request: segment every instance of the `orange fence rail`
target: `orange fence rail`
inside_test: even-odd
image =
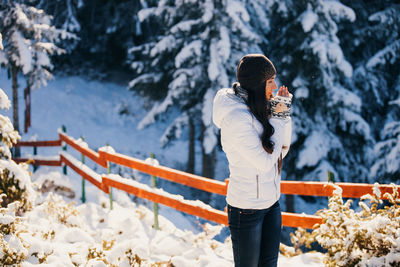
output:
[[[138,197],[147,199],[152,201],[175,209],[195,216],[201,217],[208,220],[216,222],[221,224],[228,225],[228,219],[226,213],[222,211],[215,209],[208,209],[198,206],[191,205],[170,197],[159,194],[140,188],[117,181],[111,179],[106,176],[102,176],[103,181],[106,185],[122,190],[126,192],[134,195]]]
[[[51,146],[60,145],[64,142],[73,148],[89,158],[102,167],[107,168],[109,161],[124,166],[177,183],[199,189],[205,191],[222,195],[226,195],[228,180],[224,182],[219,181],[184,172],[163,166],[152,166],[142,160],[117,153],[112,153],[100,150],[97,152],[83,146],[78,142],[64,133],[59,133],[59,140],[49,141],[19,142],[19,146]],[[59,166],[63,163],[68,166],[84,178],[96,186],[105,193],[109,193],[111,186],[115,188],[148,200],[165,205],[189,214],[222,224],[228,225],[227,213],[213,208],[206,208],[164,195],[113,179],[105,175],[101,176],[89,170],[87,166],[78,162],[64,152],[60,154],[60,160],[52,162],[40,160],[36,160],[34,164],[39,165]],[[281,181],[281,193],[290,195],[323,196],[327,197],[332,196],[334,188],[333,183],[319,182]],[[315,224],[323,223],[321,217],[313,215],[299,214],[286,212],[282,212],[282,225],[290,227],[299,227],[312,229]],[[359,198],[364,195],[373,192],[374,185],[357,183],[334,183],[342,188],[342,197],[347,198]],[[390,185],[378,185],[383,199],[384,192],[392,193],[393,189]],[[25,161],[28,159],[13,159],[18,162]]]
[[[72,138],[63,133],[59,133],[60,140],[64,142],[83,154],[104,168],[107,168],[107,162],[102,158],[100,158],[99,153],[96,152],[88,148],[82,146],[78,143]]]
[[[18,163],[22,163],[27,162],[32,165],[35,166],[61,166],[62,164],[60,160],[61,159],[53,159],[35,158],[35,156],[28,158],[14,158],[13,160]],[[51,140],[49,141],[22,141],[16,142],[18,143],[13,146],[18,147],[34,147],[36,150],[36,147],[48,147],[61,146],[61,140]]]
[[[51,140],[49,141],[22,141],[16,142],[18,143],[13,146],[18,147],[22,147],[26,146],[35,147],[46,147],[57,146],[61,146],[61,140]]]
[[[321,224],[322,222],[322,218],[318,216],[312,215],[299,214],[286,212],[282,212],[282,225],[288,227],[293,227],[295,228],[300,227],[309,229],[313,229],[313,227],[317,224]]]
[[[101,190],[106,193],[109,193],[109,187],[104,184],[102,180],[100,181],[97,179],[92,175],[88,174],[89,173],[81,168],[81,167],[83,164],[80,166],[69,159],[63,154],[61,154],[60,157],[61,161],[64,163],[80,175],[86,180],[90,182]]]
[[[333,183],[321,182],[312,182],[290,181],[281,181],[281,193],[284,194],[298,195],[315,196],[325,196],[327,197],[332,196],[334,189]],[[372,194],[374,185],[370,184],[356,183],[334,183],[334,185],[341,187],[343,191],[341,196],[344,198],[359,198],[366,194]],[[381,198],[384,199],[384,193],[393,193],[393,187],[390,185],[383,184],[385,185],[379,185],[379,189],[381,192]],[[400,187],[399,189],[398,189],[400,194]]]
[[[100,157],[105,159],[107,161],[115,163],[138,170],[145,173],[156,176],[161,178],[188,186],[208,192],[222,195],[226,195],[226,184],[222,182],[213,179],[207,178],[166,167],[162,166],[152,166],[146,163],[142,160],[127,156],[117,153],[111,153],[103,151],[99,151]]]

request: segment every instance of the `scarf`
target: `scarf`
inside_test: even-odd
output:
[[[244,88],[243,89],[237,81],[235,84],[234,82],[233,88],[235,92],[235,96],[236,95],[240,97],[247,102],[248,96],[248,92]]]

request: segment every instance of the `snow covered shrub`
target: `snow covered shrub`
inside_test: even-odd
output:
[[[2,207],[7,207],[8,204],[15,201],[16,200],[23,200],[23,196],[25,192],[25,190],[20,188],[19,186],[19,182],[15,179],[15,175],[11,175],[9,170],[7,169],[4,169],[0,170],[0,192],[3,193],[2,196],[3,201],[2,202]],[[3,194],[6,192],[8,194]]]
[[[19,201],[21,204],[18,211],[23,212],[30,209],[32,205],[32,198],[34,195],[33,189],[29,174],[26,168],[22,165],[17,165],[14,161],[10,160],[6,160],[0,159],[0,195],[2,196],[1,203],[1,207],[7,207],[7,205],[15,201]]]
[[[146,266],[153,267],[175,267],[175,265],[170,261],[172,260],[166,261],[151,262],[146,259],[141,258],[140,256],[132,251],[132,249],[128,249],[125,253],[129,263],[129,266],[136,267]]]
[[[101,247],[97,246],[96,247],[92,247],[88,248],[88,252],[87,259],[89,265],[89,262],[98,261],[104,262],[104,264],[109,264],[109,262],[108,262],[105,254]]]
[[[0,208],[0,233],[3,235],[7,235],[11,233],[14,233],[16,229],[15,227],[15,223],[18,221],[18,218],[15,218],[14,213],[12,210],[5,208]],[[15,205],[10,205],[10,207],[11,209],[11,206],[15,206],[17,203],[13,204]]]
[[[1,115],[0,116],[0,139],[1,137],[0,144],[0,158],[5,159],[11,159],[11,154],[10,149],[17,141],[20,137],[17,131],[15,131],[9,118],[5,116]],[[0,100],[1,102],[4,96],[1,96],[1,94],[5,94],[0,88]],[[0,103],[0,107],[2,107],[2,103]]]
[[[26,259],[26,250],[22,245],[21,241],[14,235],[8,236],[4,236],[0,233],[0,262],[1,266],[16,266]]]
[[[102,244],[97,244],[93,247],[89,247],[88,249],[87,260],[87,264],[90,265],[91,263],[98,262],[102,262],[108,266],[117,266],[119,265],[114,265],[109,262],[107,258],[106,251],[110,251],[111,250],[115,243],[115,239],[111,239],[113,240],[102,240]]]
[[[15,217],[15,211],[19,209],[20,203],[18,202],[13,202],[6,208],[0,208],[0,266],[10,265],[15,266],[19,264],[26,259],[28,253],[26,249],[23,245],[19,237],[22,228],[17,226],[22,223],[18,217]]]
[[[135,255],[132,251],[132,249],[130,249],[125,252],[125,253],[128,258],[129,262],[129,265],[132,266],[141,266],[143,260],[136,254]]]
[[[110,249],[114,246],[115,242],[115,239],[111,239],[113,240],[102,240],[102,244],[103,250],[112,250]]]
[[[0,160],[0,193],[1,197],[0,199],[1,207],[6,207],[11,203],[17,201],[20,203],[18,212],[24,212],[31,209],[32,205],[32,199],[34,192],[28,175],[26,171],[22,167],[18,165],[13,162],[9,161]],[[20,168],[19,172],[14,172],[11,168],[7,168],[7,165]],[[23,174],[23,176],[19,176],[18,173]]]
[[[376,182],[372,195],[368,194],[362,197],[359,204],[361,210],[357,212],[350,208],[351,200],[344,203],[342,197],[342,191],[340,187],[336,187],[334,194],[329,200],[329,208],[316,212],[322,218],[323,224],[317,225],[311,233],[303,229],[299,228],[292,236],[292,242],[297,249],[302,245],[309,247],[314,242],[318,242],[327,252],[325,256],[324,263],[329,266],[400,266],[400,200],[397,185],[392,184],[393,188],[393,194],[385,193],[384,198],[388,199],[389,204],[382,207],[383,201],[380,199],[381,193]]]
[[[295,248],[290,246],[288,246],[282,243],[280,245],[280,254],[281,254],[286,257],[293,257],[299,255],[303,253],[299,248]]]
[[[81,221],[78,219],[79,215],[79,211],[75,207],[75,202],[71,202],[67,204],[62,198],[61,196],[55,195],[51,192],[47,198],[45,203],[43,203],[44,212],[46,213],[49,218],[53,218],[57,221],[67,226],[74,227],[79,227]]]
[[[23,211],[27,210],[31,207],[31,203],[30,199],[33,195],[33,191],[30,178],[26,168],[22,165],[18,165],[13,161],[11,159],[11,154],[10,150],[20,137],[17,131],[15,131],[9,118],[0,114],[0,194],[2,197],[0,201],[2,207],[7,207],[8,204],[19,200],[21,203],[19,211]],[[9,99],[2,89],[0,89],[0,109],[9,109],[11,105]]]
[[[17,142],[20,137],[17,131],[15,131],[11,122],[9,118],[5,116],[1,115],[0,116],[0,159],[11,159],[11,154],[10,150],[13,145]],[[0,89],[0,109],[4,109],[8,110],[11,106],[11,103],[7,96],[1,88]]]

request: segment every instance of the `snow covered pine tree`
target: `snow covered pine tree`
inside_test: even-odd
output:
[[[53,67],[49,56],[55,54],[59,54],[65,51],[54,44],[62,39],[73,38],[76,36],[64,30],[58,29],[51,25],[51,17],[45,14],[44,11],[28,5],[14,1],[2,1],[0,4],[0,16],[2,19],[0,22],[0,30],[3,34],[4,47],[4,51],[0,51],[0,64],[7,67],[11,71],[13,92],[13,121],[14,129],[19,131],[18,102],[18,85],[17,76],[20,70],[27,79],[27,87],[38,88],[42,84],[46,85],[46,81],[52,77],[50,71]],[[17,149],[15,155],[19,154]]]
[[[354,22],[356,18],[353,10],[337,1],[327,1],[311,0],[277,4],[269,11],[280,16],[273,16],[271,35],[276,35],[276,39],[268,38],[273,42],[272,47],[281,47],[272,51],[273,57],[281,59],[276,63],[278,69],[284,70],[280,78],[286,81],[290,81],[294,90],[293,123],[294,134],[292,140],[292,150],[286,161],[288,165],[288,179],[295,179],[326,180],[327,171],[332,171],[341,181],[351,181],[368,175],[368,166],[364,166],[365,144],[371,142],[371,135],[369,126],[361,114],[361,108],[362,102],[358,91],[355,91],[351,84],[353,69],[343,53],[338,36],[338,28],[341,23]]]
[[[146,41],[142,44],[132,47],[129,51],[131,58],[129,62],[136,75],[129,85],[130,88],[157,99],[148,113],[138,125],[139,129],[153,123],[162,116],[168,110],[174,110],[174,119],[161,138],[161,143],[165,145],[173,139],[180,138],[184,129],[190,125],[190,120],[194,119],[194,127],[201,130],[196,137],[201,139],[202,157],[202,175],[206,177],[214,177],[215,155],[218,142],[218,132],[212,122],[211,115],[213,98],[217,90],[223,87],[229,87],[235,79],[235,69],[238,61],[245,53],[262,53],[261,45],[267,43],[260,31],[261,25],[266,23],[254,22],[250,19],[258,19],[264,22],[269,21],[261,11],[262,1],[254,1],[246,6],[247,1],[232,0],[228,1],[194,0],[185,1],[143,1],[145,5],[138,15],[141,22]],[[260,11],[252,18],[248,12]],[[253,24],[259,25],[254,28]]]
[[[100,5],[98,0],[34,0],[38,3],[35,7],[45,10],[46,13],[53,16],[52,24],[57,28],[64,29],[77,35],[80,39],[64,40],[62,46],[69,54],[55,58],[54,63],[57,67],[62,67],[63,71],[74,74],[83,75],[91,78],[100,79],[105,78],[107,74],[114,79],[114,73],[119,79],[121,73],[126,73],[126,50],[134,44],[136,38],[141,38],[141,31],[139,21],[137,17],[137,12],[141,6],[140,1],[135,0],[113,1],[102,1]]]
[[[52,25],[60,29],[62,29],[70,33],[74,33],[76,36],[81,30],[81,26],[77,18],[78,14],[78,10],[83,7],[84,4],[82,0],[60,0],[56,1],[46,0],[40,0],[35,7],[45,11],[45,13],[52,16]],[[78,38],[73,38],[68,40],[64,40],[63,45],[63,49],[65,49],[67,53],[69,53],[76,48],[79,40]]]
[[[360,10],[360,21],[353,31],[350,37],[354,46],[351,51],[356,65],[358,66],[355,70],[353,79],[355,84],[362,93],[363,114],[373,130],[374,145],[369,153],[368,166],[371,166],[369,174],[369,182],[378,181],[382,183],[399,182],[400,174],[400,71],[398,67],[400,63],[400,19],[398,15],[400,11],[400,5],[392,2],[381,2],[377,4],[364,4]],[[362,52],[356,53],[355,49]]]

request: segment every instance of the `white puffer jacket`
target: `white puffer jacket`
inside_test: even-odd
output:
[[[274,143],[274,149],[272,154],[267,153],[262,146],[260,137],[263,129],[261,123],[252,115],[243,99],[235,95],[233,89],[229,88],[225,88],[218,91],[214,99],[213,112],[213,120],[216,126],[221,129],[221,137],[222,147],[226,155],[229,162],[230,176],[227,194],[227,203],[235,207],[245,209],[264,209],[273,205],[280,198],[280,182],[281,178],[278,172],[278,158],[282,152],[282,157],[286,156],[290,145],[292,132],[291,127],[291,118],[283,119],[270,118],[270,122],[275,131],[271,138]],[[287,146],[287,149],[282,149],[283,146]]]

